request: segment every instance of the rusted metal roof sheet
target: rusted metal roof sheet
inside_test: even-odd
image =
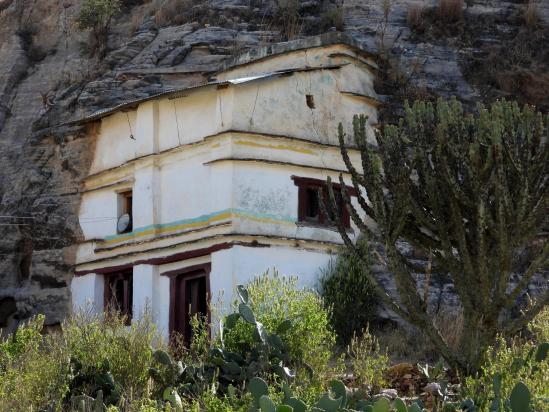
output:
[[[287,69],[246,77],[219,81],[215,80],[193,86],[165,90],[155,94],[142,98],[127,101],[109,108],[99,110],[83,118],[66,123],[68,125],[74,125],[88,123],[102,118],[114,113],[125,109],[134,107],[144,102],[161,98],[178,98],[185,92],[191,91],[212,86],[219,86],[238,85],[264,79],[288,75],[298,72],[321,70],[331,70],[338,69],[348,64],[347,62],[342,64],[334,65],[316,66],[299,68]]]

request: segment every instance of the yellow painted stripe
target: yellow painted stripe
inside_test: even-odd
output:
[[[214,216],[202,222],[192,222],[165,227],[157,227],[143,230],[136,233],[130,233],[125,236],[118,236],[113,239],[104,240],[101,244],[111,244],[118,243],[151,235],[164,234],[174,232],[181,230],[199,228],[205,228],[214,223],[227,219],[237,218],[266,223],[271,223],[293,225],[293,223],[281,220],[265,217],[260,217],[245,215],[238,213],[225,212]]]
[[[258,148],[265,148],[279,150],[284,150],[291,151],[303,154],[307,154],[314,155],[315,151],[303,148],[297,148],[289,145],[279,144],[278,145],[264,144],[256,142],[240,140],[236,140],[234,144],[240,145]]]

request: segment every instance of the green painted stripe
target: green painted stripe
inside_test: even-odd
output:
[[[132,232],[107,236],[104,239],[108,241],[120,238],[134,236],[146,231],[157,229],[168,229],[176,226],[197,223],[205,223],[222,214],[230,214],[245,218],[247,217],[259,219],[266,219],[289,223],[296,223],[297,217],[255,212],[243,209],[234,208],[230,208],[192,218],[178,220],[167,223],[154,224],[134,229]]]

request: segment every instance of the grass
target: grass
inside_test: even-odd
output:
[[[157,8],[154,16],[157,26],[162,27],[170,25],[180,25],[190,21],[192,18],[192,12],[193,4],[192,0],[172,0],[170,1],[165,1]]]
[[[529,0],[525,7],[524,14],[524,22],[526,26],[532,28],[537,26],[541,22],[541,18],[537,3],[531,0]]]
[[[145,313],[139,320],[134,321],[130,327],[125,327],[125,318],[112,314],[104,316],[95,315],[89,312],[81,312],[66,320],[62,325],[61,332],[42,335],[44,317],[40,316],[30,320],[26,326],[20,328],[14,338],[6,340],[0,344],[0,411],[34,411],[48,407],[60,410],[67,407],[70,396],[79,395],[81,390],[92,391],[93,387],[87,385],[75,387],[75,377],[74,360],[78,360],[83,370],[101,369],[107,364],[115,382],[120,386],[121,402],[129,407],[133,403],[138,403],[149,396],[151,390],[148,377],[153,347],[166,347],[151,320],[149,315]]]
[[[425,14],[426,10],[424,6],[413,4],[407,9],[407,23],[411,30],[417,33],[422,33],[425,31],[427,22],[425,18]]]
[[[454,23],[459,21],[463,19],[463,10],[464,4],[463,0],[439,0],[438,5],[436,9],[436,15],[439,20],[444,23]]]
[[[136,32],[142,24],[145,18],[152,16],[157,27],[165,27],[173,25],[180,25],[194,21],[198,17],[195,7],[197,2],[192,0],[149,0],[133,10],[130,20],[129,31],[132,33]]]

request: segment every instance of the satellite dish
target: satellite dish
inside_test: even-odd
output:
[[[120,233],[125,233],[131,231],[131,218],[129,214],[125,213],[118,218],[117,227],[117,232]]]

